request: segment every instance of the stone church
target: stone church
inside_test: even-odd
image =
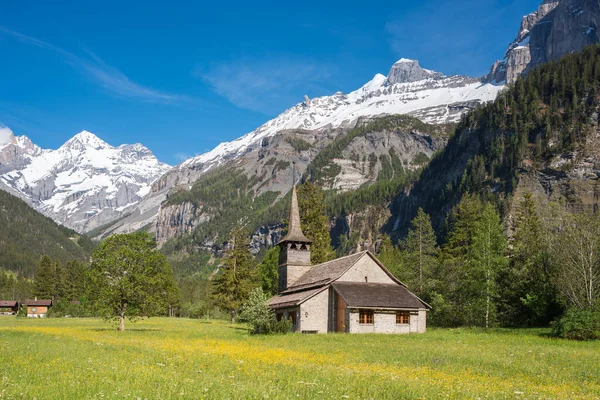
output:
[[[410,292],[404,284],[395,278],[377,258],[370,251],[364,251],[317,265],[312,266],[310,249],[313,242],[302,233],[295,185],[293,189],[288,234],[280,241],[279,276],[278,295],[270,299],[268,304],[275,312],[278,319],[291,318],[294,331],[305,333],[321,333],[336,332],[359,333],[424,333],[426,329],[426,318],[429,305]]]

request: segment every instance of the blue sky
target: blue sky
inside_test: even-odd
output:
[[[4,0],[0,9],[0,122],[45,148],[56,148],[80,130],[89,130],[113,145],[140,142],[148,147],[163,161],[172,164],[245,134],[308,96],[313,97],[357,89],[378,73],[387,74],[391,65],[401,57],[419,59],[423,67],[450,74],[480,76],[486,73],[494,60],[501,58],[508,44],[516,35],[522,16],[536,9],[541,0],[336,1],[252,1],[204,2],[175,0],[165,1],[89,1]]]

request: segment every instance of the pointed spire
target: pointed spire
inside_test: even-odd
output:
[[[288,241],[297,242],[308,243],[312,243],[312,240],[308,239],[303,233],[301,229],[300,216],[298,203],[297,196],[296,185],[293,186],[288,230],[287,235],[282,239],[280,243]]]

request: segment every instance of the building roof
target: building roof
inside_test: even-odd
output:
[[[287,235],[278,243],[291,242],[312,243],[313,241],[307,238],[303,233],[301,229],[300,216],[298,203],[297,196],[296,186],[294,184],[292,191],[292,196],[288,231]]]
[[[279,308],[283,308],[296,306],[311,298],[315,295],[326,289],[327,288],[321,287],[312,289],[299,292],[295,292],[290,294],[283,294],[273,297],[268,301],[267,305],[275,309]]]
[[[19,304],[18,303],[17,301],[8,300],[10,301],[4,300],[0,300],[0,307],[15,307]]]
[[[363,256],[367,253],[365,250],[364,252],[356,253],[349,256],[343,257],[314,266],[298,279],[293,285],[286,289],[283,293],[289,293],[308,289],[312,287],[322,286],[331,282],[339,278],[359,260]]]
[[[27,299],[24,303],[28,306],[52,306],[52,300],[43,300],[45,299],[40,300],[34,299],[36,300]]]
[[[344,300],[349,308],[390,309],[430,309],[428,305],[413,294],[404,286],[396,284],[368,283],[363,282],[335,282],[331,285],[335,290]]]

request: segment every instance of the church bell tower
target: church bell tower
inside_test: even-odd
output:
[[[289,222],[288,231],[287,235],[277,244],[280,246],[280,251],[278,272],[279,276],[278,283],[278,293],[280,293],[292,285],[311,268],[311,257],[310,248],[312,241],[305,236],[301,229],[299,209],[297,197],[296,186],[294,185],[292,191],[292,197]]]

